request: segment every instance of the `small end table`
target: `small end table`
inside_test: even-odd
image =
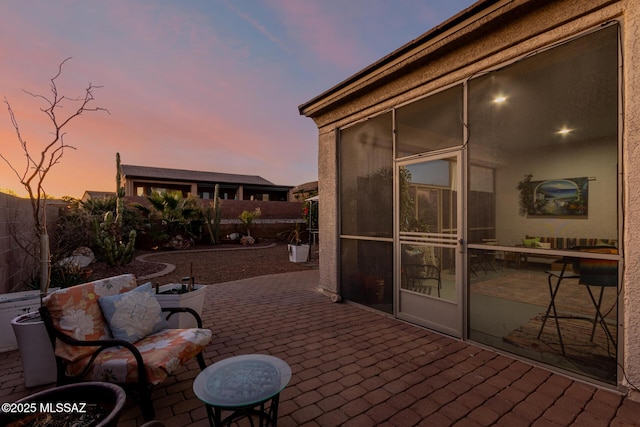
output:
[[[203,370],[194,380],[193,389],[196,396],[205,403],[211,427],[217,427],[225,425],[230,426],[233,421],[245,417],[249,417],[252,425],[254,416],[259,418],[259,426],[277,426],[279,395],[291,379],[291,370],[288,364],[277,357],[259,354],[251,354],[231,357],[217,362]],[[222,410],[233,412],[222,420]],[[268,409],[265,405],[270,402]]]

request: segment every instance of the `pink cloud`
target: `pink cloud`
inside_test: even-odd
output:
[[[326,3],[318,2],[304,2],[296,0],[276,0],[271,2],[283,16],[283,23],[290,30],[292,40],[300,40],[300,44],[309,51],[307,55],[314,58],[314,62],[332,64],[344,69],[351,69],[361,63],[362,55],[362,47],[357,40],[350,37],[350,27],[335,12],[330,10]]]
[[[0,30],[0,59],[3,64],[0,95],[6,95],[15,107],[18,118],[34,143],[51,130],[38,121],[39,111],[19,89],[24,88],[40,93],[48,91],[48,82],[62,58],[73,56],[63,74],[65,94],[78,95],[89,81],[104,87],[96,92],[96,104],[108,108],[111,114],[92,114],[81,117],[68,128],[67,141],[79,149],[68,152],[51,176],[47,189],[51,194],[81,196],[84,190],[110,190],[114,188],[115,153],[120,152],[125,163],[260,175],[276,183],[293,185],[316,178],[317,132],[312,122],[298,116],[296,107],[302,100],[291,89],[287,76],[289,65],[257,57],[251,47],[227,34],[221,34],[203,17],[172,3],[157,8],[153,3],[117,2],[100,3],[97,11],[69,1],[63,9],[41,3],[42,10],[34,17],[27,8],[0,6],[0,13],[9,20]],[[334,63],[348,62],[356,48],[345,43],[315,20],[314,10],[294,7],[292,16],[301,15],[307,20],[296,25],[299,32],[304,25],[314,25],[319,38],[311,37],[315,52],[334,58]],[[0,112],[0,150],[20,161],[21,153],[3,108]],[[261,20],[247,14],[241,17],[274,44],[285,43]],[[16,188],[16,178],[0,163],[0,187]],[[330,43],[338,43],[341,49],[329,49]],[[68,28],[68,22],[78,23]]]

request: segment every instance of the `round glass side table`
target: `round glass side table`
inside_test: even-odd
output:
[[[253,427],[253,418],[258,417],[260,426],[277,426],[279,395],[291,379],[291,370],[288,364],[277,357],[259,354],[251,354],[231,357],[217,362],[203,370],[194,380],[193,389],[196,396],[205,403],[211,427],[217,427],[225,425],[230,426],[232,422],[240,418],[249,417]],[[232,411],[230,415],[222,419],[222,411]]]

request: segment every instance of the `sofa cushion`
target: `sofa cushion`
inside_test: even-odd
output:
[[[100,297],[117,294],[133,289],[137,286],[135,275],[127,274],[78,285],[53,292],[44,299],[43,303],[50,313],[55,327],[70,337],[80,340],[95,340],[112,338],[110,331],[101,311],[98,301]],[[82,347],[70,345],[58,340],[55,347],[55,355],[70,361],[79,360],[95,352],[96,347]]]
[[[162,310],[152,290],[151,283],[147,283],[129,291],[115,295],[100,297],[98,301],[111,332],[114,338],[124,340],[133,343],[152,333],[168,327],[166,320],[162,317]]]
[[[191,328],[193,329],[166,329],[145,337],[134,344],[141,354],[145,364],[148,382],[155,385],[160,383],[177,369],[203,350],[211,340],[211,331],[207,329]],[[84,378],[85,380],[103,381],[117,383],[131,383],[138,381],[138,374],[135,359],[131,352],[123,347],[111,347],[100,353]],[[81,374],[90,360],[90,356],[67,366],[67,373],[73,375]]]
[[[570,249],[579,246],[598,246],[617,247],[617,239],[583,238],[564,237],[542,236],[536,236],[526,235],[524,239],[538,239],[538,242],[543,243],[550,243],[550,249]],[[523,240],[524,247],[527,247]]]

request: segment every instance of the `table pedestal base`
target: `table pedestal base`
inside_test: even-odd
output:
[[[267,400],[254,405],[241,408],[228,408],[206,405],[207,414],[210,422],[210,426],[214,427],[231,426],[234,421],[247,417],[250,427],[255,427],[254,421],[257,417],[258,422],[257,426],[262,427],[277,427],[277,422],[279,398],[279,394]],[[223,411],[234,411],[223,419],[222,414]],[[270,401],[270,405],[266,409],[266,404]]]

